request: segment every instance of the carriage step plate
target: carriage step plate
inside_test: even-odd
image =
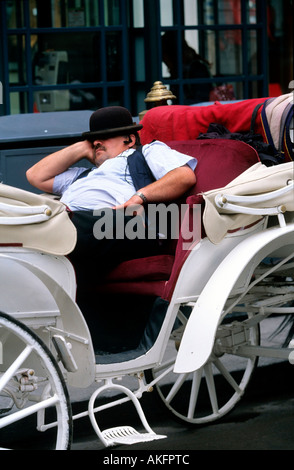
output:
[[[159,435],[155,433],[151,432],[140,433],[136,431],[133,427],[127,426],[116,427],[107,429],[102,432],[102,434],[107,443],[108,446],[114,445],[121,444],[129,445],[141,442],[146,442],[158,439],[166,438],[167,436],[163,435]]]

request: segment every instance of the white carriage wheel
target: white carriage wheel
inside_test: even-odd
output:
[[[72,424],[71,407],[65,382],[55,359],[43,341],[32,331],[26,326],[9,315],[0,312],[0,448],[19,449],[45,449],[66,450],[70,448],[72,436]],[[46,422],[49,417],[50,423]],[[18,389],[22,387],[22,392]]]
[[[222,417],[232,410],[243,395],[257,364],[257,357],[242,357],[224,353],[216,340],[214,350],[206,364],[201,368],[190,373],[180,374],[173,373],[173,367],[176,357],[181,335],[174,331],[174,338],[170,339],[161,364],[151,370],[152,379],[156,379],[165,372],[164,378],[156,383],[155,388],[161,400],[171,413],[177,418],[190,424],[202,424],[214,421]],[[247,339],[248,343],[255,346],[260,344],[260,332],[259,325],[254,325],[247,330],[249,335]],[[244,316],[240,318],[235,317],[233,321],[242,323]],[[251,318],[252,314],[247,314],[246,319]],[[151,375],[147,370],[146,379]],[[227,324],[227,317],[223,320]],[[183,327],[180,327],[179,331],[183,331]],[[179,319],[184,319],[181,314]],[[228,317],[230,322],[230,314]]]

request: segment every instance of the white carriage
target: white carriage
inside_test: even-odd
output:
[[[37,430],[32,445],[64,449],[70,448],[73,421],[88,414],[99,438],[105,446],[151,440],[165,437],[154,432],[148,424],[140,404],[141,394],[156,388],[163,402],[173,414],[184,421],[197,424],[216,420],[230,411],[243,395],[259,356],[289,358],[291,348],[264,347],[260,343],[259,324],[271,314],[294,314],[294,170],[292,162],[265,169],[261,163],[247,171],[227,186],[204,194],[205,205],[204,220],[206,236],[194,241],[177,267],[177,274],[173,281],[168,306],[151,344],[145,341],[153,327],[152,322],[146,325],[145,336],[136,350],[102,356],[95,355],[90,330],[75,300],[76,285],[74,269],[66,256],[74,247],[76,234],[63,205],[47,196],[38,195],[0,184],[0,311],[0,448],[23,448],[32,426]],[[136,430],[127,424],[104,430],[98,412],[131,400],[141,417],[142,429]],[[68,386],[86,388],[96,382],[97,387],[90,399],[88,410],[72,417]],[[127,376],[136,377],[139,386],[129,388]],[[100,399],[109,389],[113,394],[106,403]]]

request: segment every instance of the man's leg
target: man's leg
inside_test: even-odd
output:
[[[125,231],[126,225],[135,219],[131,216],[125,216],[124,212],[110,209],[106,209],[100,215],[94,216],[92,212],[84,211],[73,212],[72,221],[77,229],[77,243],[75,249],[69,256],[75,267],[77,274],[77,283],[82,287],[89,287],[95,285],[95,281],[103,278],[113,267],[126,260],[144,257],[159,254],[160,250],[159,244],[157,239],[148,239],[143,220],[136,216],[136,222],[143,225],[137,228],[137,232],[141,234],[145,231],[145,236],[141,238],[130,239],[126,233],[123,238],[119,238]],[[95,223],[99,223],[100,233],[98,239],[95,227]],[[103,220],[103,227],[100,225]]]

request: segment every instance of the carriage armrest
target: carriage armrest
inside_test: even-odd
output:
[[[23,225],[37,223],[45,221],[49,219],[52,215],[52,211],[48,205],[32,206],[25,206],[13,205],[0,202],[0,211],[1,211],[8,216],[0,217],[0,225]]]
[[[294,180],[289,180],[286,185],[279,189],[265,193],[257,195],[245,196],[247,195],[232,195],[223,193],[215,195],[215,203],[218,208],[229,212],[256,215],[277,215],[282,214],[287,211],[287,207],[280,198],[292,191],[293,193],[294,185]],[[272,201],[273,205],[268,206]]]
[[[247,205],[254,204],[262,203],[268,201],[274,200],[278,197],[282,196],[290,191],[293,191],[294,187],[294,180],[288,180],[287,185],[277,190],[272,191],[264,193],[258,195],[244,196],[220,194],[215,197],[216,204],[220,207],[225,208],[227,203],[239,203]]]
[[[47,196],[33,193],[1,183],[0,188],[0,246],[19,246],[30,249],[42,251],[56,255],[67,255],[74,249],[77,237],[76,229],[69,217],[67,209],[65,205],[59,201]]]
[[[203,222],[206,234],[213,243],[219,243],[225,236],[228,230],[233,230],[237,228],[249,225],[257,220],[260,216],[269,214],[278,215],[279,221],[282,226],[285,226],[284,212],[289,212],[294,211],[293,186],[293,178],[294,162],[290,162],[275,166],[267,167],[258,163],[244,172],[225,187],[203,193],[205,203],[205,207],[203,217]]]

